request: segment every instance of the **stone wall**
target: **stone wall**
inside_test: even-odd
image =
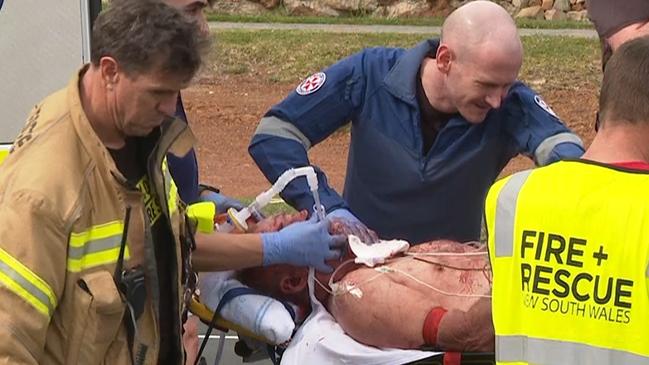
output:
[[[282,7],[290,15],[329,16],[370,15],[390,17],[445,15],[470,0],[216,0],[213,7],[215,11],[236,14],[259,14]],[[587,21],[585,0],[494,0],[509,11],[515,18],[533,18],[551,20],[562,20],[567,19],[583,21]]]

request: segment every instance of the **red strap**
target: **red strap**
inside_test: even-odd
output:
[[[425,344],[433,346],[436,346],[438,329],[442,318],[446,314],[447,310],[442,307],[435,307],[428,313],[424,321],[422,332]]]
[[[461,365],[461,353],[459,352],[445,352],[443,358],[443,365]]]
[[[638,170],[649,170],[649,165],[647,162],[641,161],[623,161],[625,162],[620,162],[612,163],[612,165],[620,167]]]

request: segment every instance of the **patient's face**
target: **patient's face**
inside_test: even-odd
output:
[[[308,277],[308,269],[303,267],[297,267],[289,265],[273,265],[268,267],[260,267],[243,270],[239,273],[240,280],[247,285],[259,290],[265,294],[301,305],[308,305],[309,301],[307,281]],[[292,214],[279,214],[265,219],[254,226],[253,231],[259,233],[277,231],[292,223],[305,220],[307,216],[306,211]],[[327,264],[335,270],[345,262],[355,257],[347,244],[340,259],[327,261]],[[333,220],[330,226],[330,234],[347,234],[348,230],[343,221]],[[358,266],[352,264],[348,264],[336,273],[335,282],[347,273]],[[316,278],[326,287],[333,273],[328,274],[316,272]],[[328,293],[317,284],[314,292],[320,301],[325,301]]]

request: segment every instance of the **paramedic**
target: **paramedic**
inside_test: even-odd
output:
[[[409,50],[390,48],[371,48],[357,53],[306,79],[284,100],[271,108],[261,120],[249,147],[249,152],[267,178],[274,182],[285,169],[309,164],[307,151],[351,120],[351,140],[343,198],[329,186],[323,172],[318,170],[321,201],[329,215],[363,223],[384,239],[401,238],[414,244],[441,238],[463,242],[479,240],[484,198],[489,187],[510,159],[520,153],[532,158],[537,165],[545,165],[564,157],[579,157],[583,152],[581,140],[566,127],[540,97],[529,88],[516,80],[522,62],[523,50],[514,21],[502,7],[489,1],[473,1],[455,10],[443,23],[441,39],[426,40]],[[298,209],[311,210],[314,203],[304,182],[295,181],[281,195],[287,202]]]
[[[199,172],[197,158],[194,148],[184,156],[178,157],[171,154],[167,155],[170,172],[178,188],[179,194],[181,199],[189,205],[198,201],[212,201],[216,206],[216,210],[218,214],[225,213],[229,207],[237,209],[243,208],[242,203],[225,195],[221,194],[217,188],[204,184],[199,184]],[[204,13],[204,9],[215,0],[163,0],[169,5],[179,10],[198,25],[203,36],[209,36],[209,27]],[[179,93],[176,104],[175,116],[185,122],[189,122],[183,105],[181,94]]]

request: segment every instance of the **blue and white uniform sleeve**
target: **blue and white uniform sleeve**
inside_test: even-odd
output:
[[[514,98],[507,105],[505,127],[507,132],[517,145],[519,152],[533,159],[537,166],[543,166],[565,158],[578,158],[585,152],[581,139],[566,126],[540,96],[528,87],[521,83],[516,83],[509,92],[508,98]]]
[[[249,147],[249,153],[269,181],[274,182],[287,169],[310,165],[307,152],[312,147],[352,120],[361,107],[365,82],[363,68],[364,53],[362,52],[342,60],[321,72],[315,74],[306,79],[284,100],[271,108],[261,120]],[[284,191],[281,195],[286,202],[298,210],[305,209],[311,213],[314,203],[305,179],[295,179]],[[338,193],[328,185],[325,174],[317,168],[320,199],[327,212],[337,208],[346,207],[346,203]]]

